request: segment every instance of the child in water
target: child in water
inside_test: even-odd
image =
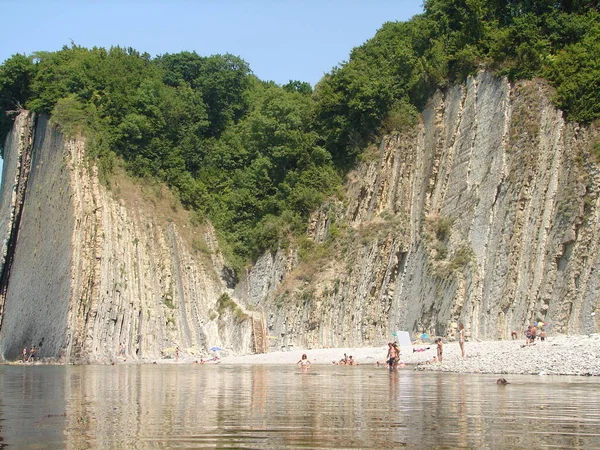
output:
[[[305,354],[303,354],[301,358],[302,359],[297,362],[297,366],[301,368],[302,369],[307,370],[313,364],[307,359],[307,355]]]

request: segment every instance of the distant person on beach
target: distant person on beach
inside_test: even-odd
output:
[[[344,353],[344,358],[340,359],[338,363],[338,361],[332,361],[332,364],[337,365],[348,365],[348,357],[346,353]]]
[[[537,333],[537,329],[535,325],[532,325],[531,328],[530,335],[531,333],[530,342],[533,344],[536,338]]]
[[[531,325],[529,325],[525,331],[526,345],[528,345],[531,341]]]
[[[461,322],[458,326],[458,337],[459,345],[461,350],[462,358],[465,358],[465,350],[464,346],[465,342],[465,333],[464,326]]]
[[[541,328],[540,331],[539,335],[540,341],[545,341],[546,336],[546,332],[544,328]]]
[[[306,370],[311,367],[312,363],[307,359],[307,355],[305,354],[303,354],[301,358],[297,363],[297,366],[302,369],[305,370]]]
[[[34,362],[35,358],[35,348],[36,347],[32,346],[29,352],[29,355],[28,362]]]
[[[389,369],[393,369],[397,368],[399,358],[400,354],[400,350],[396,343],[391,343],[391,341],[388,345],[387,363]]]
[[[423,347],[421,348],[413,348],[413,353],[418,352],[423,352],[430,349],[430,347]]]
[[[511,336],[512,340],[516,340],[517,338],[517,332],[514,330],[511,331]]]
[[[442,362],[443,360],[443,343],[441,338],[437,338],[435,342],[437,345],[437,358],[439,362]]]
[[[347,365],[352,365],[350,366],[357,365],[358,365],[358,361],[357,363],[353,358],[354,357],[350,355],[348,358]]]
[[[26,362],[27,360],[27,349],[25,346],[22,351],[22,362]]]
[[[179,347],[176,347],[175,355],[175,359],[178,360],[179,360],[179,354],[180,352]]]

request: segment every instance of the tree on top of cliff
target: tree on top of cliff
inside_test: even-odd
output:
[[[425,13],[413,17],[409,22],[385,23],[374,37],[352,51],[349,59],[323,78],[316,88],[317,123],[323,138],[323,145],[330,151],[338,165],[351,168],[358,153],[385,131],[386,120],[393,111],[407,101],[420,111],[433,91],[456,81],[461,81],[481,68],[486,68],[512,80],[537,76],[547,78],[556,88],[555,103],[572,120],[589,122],[599,117],[600,93],[600,73],[598,50],[600,14],[598,1],[570,0],[551,2],[532,0],[493,1],[481,0],[427,0],[424,4]]]
[[[25,105],[31,94],[31,82],[36,73],[36,67],[31,58],[24,55],[17,54],[6,60],[0,67],[0,156],[3,157],[3,148],[6,137],[12,125],[12,113]]]
[[[90,49],[72,45],[57,52],[40,52],[32,58],[16,55],[0,66],[0,108],[11,111],[19,103],[33,110],[48,112],[65,133],[84,133],[88,139],[90,151],[101,168],[109,168],[114,154],[122,158],[131,174],[164,182],[176,191],[185,206],[212,220],[239,264],[285,242],[292,235],[304,230],[307,215],[340,186],[340,174],[354,166],[357,156],[384,133],[401,132],[417,123],[417,113],[435,90],[456,82],[484,67],[512,80],[537,76],[547,77],[556,89],[555,103],[573,120],[588,122],[600,117],[600,19],[597,0],[560,0],[553,2],[538,0],[425,0],[425,12],[406,22],[385,23],[374,37],[352,51],[348,60],[328,73],[312,91],[309,85],[295,80],[283,86],[257,80],[244,60],[229,54],[204,57],[190,51],[153,58],[130,48]],[[11,119],[1,116],[0,137],[4,141]]]

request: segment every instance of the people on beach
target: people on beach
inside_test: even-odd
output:
[[[541,328],[540,330],[539,337],[541,342],[545,341],[546,336],[546,332],[544,328]]]
[[[34,362],[35,358],[35,348],[36,347],[32,346],[29,352],[28,362]]]
[[[387,362],[389,370],[390,369],[397,369],[400,354],[400,350],[396,342],[389,342],[388,345]]]
[[[420,348],[413,348],[413,353],[418,352],[423,352],[430,349],[430,347],[422,347]]]
[[[351,354],[348,358],[347,365],[352,365],[350,366],[358,365],[358,362],[354,360],[352,355]]]
[[[437,358],[439,362],[442,362],[443,360],[443,343],[441,338],[437,338],[435,341],[435,342],[437,345]]]
[[[465,350],[464,346],[465,342],[465,334],[464,325],[461,323],[459,323],[458,328],[458,337],[459,345],[461,350],[462,358],[465,358]]]
[[[179,360],[179,354],[180,352],[179,347],[176,347],[175,355],[175,359],[178,360]]]
[[[27,349],[25,346],[22,351],[22,361],[24,364],[27,360]]]
[[[350,365],[349,363],[349,359],[346,353],[344,353],[344,357],[338,361],[332,361],[332,364],[337,365]],[[351,356],[350,358],[352,358]]]
[[[308,359],[306,354],[303,354],[301,358],[297,363],[297,366],[304,370],[306,370],[311,367],[312,363]]]
[[[511,336],[512,340],[516,340],[518,338],[517,336],[517,332],[514,330],[511,331]]]
[[[525,345],[528,345],[531,341],[531,325],[529,325],[525,331],[525,341],[526,339]]]

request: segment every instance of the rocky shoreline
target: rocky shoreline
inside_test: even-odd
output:
[[[600,376],[600,334],[577,336],[552,336],[543,341],[537,341],[533,344],[525,345],[524,339],[509,341],[497,341],[465,342],[466,358],[461,358],[460,349],[457,342],[445,343],[443,347],[443,362],[434,362],[433,358],[436,354],[436,346],[432,343],[424,343],[416,344],[411,347],[401,347],[401,359],[406,365],[402,370],[438,371],[445,372],[501,374],[566,375],[591,376]],[[288,351],[278,351],[260,354],[237,356],[223,356],[216,360],[207,361],[207,364],[234,365],[295,365],[305,352],[313,365],[331,365],[347,355],[351,355],[360,366],[368,365],[385,367],[387,346],[376,347],[309,349],[295,348]],[[192,364],[201,362],[201,357],[183,352],[179,359],[170,358],[154,360],[107,360],[107,364]],[[50,359],[32,363],[38,365],[61,365],[56,360]],[[4,364],[24,364],[17,362],[4,362]]]
[[[600,333],[587,336],[559,336],[548,338],[543,342],[538,340],[534,344],[524,345],[524,340],[508,341],[495,341],[466,343],[466,358],[460,357],[460,350],[457,344],[452,344],[445,346],[443,363],[427,364],[417,364],[416,369],[420,370],[441,371],[469,373],[520,374],[600,376]]]
[[[406,370],[414,370],[468,373],[514,374],[600,376],[600,333],[587,336],[555,336],[527,345],[524,340],[504,341],[465,342],[466,358],[461,358],[459,344],[455,342],[444,344],[443,362],[431,362],[436,353],[435,344],[425,343],[401,348],[401,360],[407,364]],[[387,352],[386,347],[370,347],[364,348],[310,349],[297,349],[287,352],[272,352],[268,354],[224,357],[220,364],[295,364],[302,353],[306,353],[313,364],[329,364],[340,359],[344,354],[351,355],[361,365],[383,363]]]

